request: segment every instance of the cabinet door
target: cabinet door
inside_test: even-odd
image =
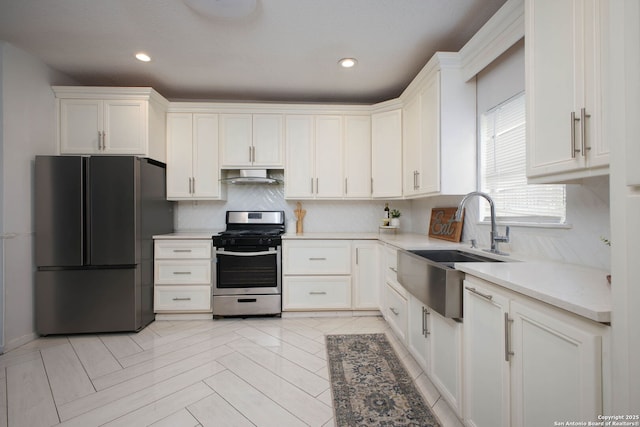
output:
[[[426,326],[429,333],[428,356],[430,378],[444,397],[459,416],[462,416],[462,324],[451,319],[443,317],[433,310],[429,309],[429,313],[426,317]]]
[[[418,180],[419,160],[420,150],[419,152],[420,136],[420,97],[416,96],[408,101],[403,110],[403,169],[404,173],[403,178],[403,195],[408,196],[416,194],[418,189]]]
[[[373,114],[371,121],[372,130],[371,139],[371,150],[372,197],[388,198],[397,197],[402,196],[402,110],[395,110],[388,112]]]
[[[252,150],[252,114],[220,114],[220,139],[221,167],[234,167],[251,166]]]
[[[284,163],[283,156],[283,148],[284,144],[283,139],[283,116],[278,114],[255,114],[253,117],[253,145],[252,162],[254,166],[268,167],[273,168],[282,168]]]
[[[191,198],[191,182],[193,175],[192,163],[193,117],[192,113],[167,113],[167,198],[171,200],[174,199],[180,199]]]
[[[60,116],[60,150],[61,154],[89,154],[98,153],[102,138],[100,133],[103,129],[103,105],[101,101],[97,100],[63,99],[59,100]]]
[[[418,186],[417,193],[422,194],[436,193],[440,191],[440,97],[440,72],[436,72],[429,80],[420,94],[420,128],[419,163],[417,181]]]
[[[106,100],[104,103],[104,142],[103,153],[115,154],[143,155],[147,152],[148,118],[148,102],[139,100]]]
[[[343,176],[343,143],[342,122],[343,120],[341,116],[316,116],[315,123],[315,194],[316,198],[342,198],[344,183]]]
[[[345,182],[344,195],[348,198],[371,198],[371,120],[369,116],[344,116],[344,142],[345,148],[344,152],[345,160]]]
[[[300,199],[313,198],[314,183],[313,181],[314,175],[313,163],[314,149],[314,121],[313,116],[301,115],[288,115],[285,120],[286,122],[286,139],[285,150],[286,154],[285,193],[286,198]]]
[[[595,326],[555,310],[545,310],[544,307],[523,302],[512,301],[510,308],[513,321],[511,335],[513,340],[512,349],[514,353],[512,361],[512,425],[530,426],[553,425],[554,421],[563,420],[597,420],[597,416],[602,413],[602,365],[601,361],[602,347],[600,325]]]
[[[353,309],[377,309],[379,306],[378,298],[380,277],[379,276],[379,246],[377,242],[373,241],[356,241],[353,245],[353,256],[352,265],[354,266],[353,275]]]
[[[218,114],[193,114],[193,178],[192,189],[194,198],[209,199],[217,199],[221,197],[220,189],[218,155]]]
[[[510,427],[510,366],[505,357],[505,315],[508,311],[509,303],[507,298],[468,278],[464,283],[464,325],[463,338],[464,342],[465,402],[464,417],[467,425],[475,427]]]
[[[427,319],[426,308],[419,300],[411,295],[409,295],[408,302],[408,317],[407,340],[407,344],[410,352],[423,370],[428,373],[429,368],[428,357],[428,344],[426,324]]]
[[[583,60],[583,24],[580,19],[586,2],[582,0],[568,0],[559,2],[554,0],[526,0],[526,44],[527,74],[526,78],[527,108],[527,148],[528,176],[536,176],[582,168],[585,164],[583,154],[574,150],[580,149],[580,122],[574,121],[572,114],[579,119],[582,93],[583,70],[580,64]]]

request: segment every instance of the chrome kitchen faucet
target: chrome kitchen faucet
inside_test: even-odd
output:
[[[459,205],[454,217],[454,221],[459,222],[461,221],[463,209],[466,203],[471,197],[476,196],[483,197],[488,201],[490,206],[491,228],[490,234],[491,240],[491,248],[484,250],[499,255],[508,255],[507,253],[501,252],[498,248],[498,243],[500,242],[509,243],[509,226],[506,226],[506,234],[503,236],[498,235],[497,231],[495,209],[494,203],[491,197],[484,192],[474,191],[464,196]]]

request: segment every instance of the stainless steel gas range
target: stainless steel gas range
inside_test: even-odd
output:
[[[226,216],[226,230],[213,237],[213,245],[215,254],[214,271],[215,282],[213,290],[213,316],[275,315],[281,313],[282,265],[282,241],[281,236],[285,230],[284,211],[227,211]]]

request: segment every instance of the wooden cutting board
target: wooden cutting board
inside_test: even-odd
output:
[[[457,210],[457,206],[452,208],[433,208],[431,212],[431,217],[428,235],[432,238],[440,239],[455,242],[460,242],[464,220],[464,211],[460,222],[453,221],[453,218]]]

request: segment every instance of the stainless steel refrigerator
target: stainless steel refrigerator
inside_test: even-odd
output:
[[[166,200],[165,165],[149,159],[126,156],[35,156],[35,181],[36,299],[36,330],[40,335],[57,334],[138,331],[154,320],[153,305],[153,235],[173,232],[173,203]]]

